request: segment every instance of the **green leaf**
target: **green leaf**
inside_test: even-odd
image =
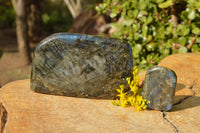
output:
[[[156,3],[160,3],[164,1],[165,0],[156,0]]]
[[[138,4],[138,8],[142,10],[144,10],[145,9],[147,5],[146,1],[142,0],[140,0],[140,2]]]
[[[152,35],[148,35],[146,42],[147,43],[152,40],[153,36],[152,38]]]
[[[178,44],[179,42],[182,46],[186,46],[185,45],[187,41],[188,40],[184,37],[180,37],[178,41]]]
[[[100,5],[95,7],[95,10],[100,14],[102,11],[104,13],[108,10],[106,8],[107,4],[105,3],[104,3],[100,4]]]
[[[137,33],[134,33],[134,40],[136,40],[136,41],[140,38],[139,33],[135,32]]]
[[[164,39],[165,37],[165,33],[164,35],[165,29],[163,25],[162,27],[160,26],[158,30],[158,34],[156,34],[156,38],[157,37],[160,39]]]
[[[127,16],[131,18],[134,17],[134,11],[130,10],[129,10],[127,14]]]
[[[146,22],[148,24],[152,22],[153,21],[153,17],[150,15],[149,15]]]
[[[181,14],[181,19],[185,21],[187,21],[188,12],[185,10],[186,11],[182,11]]]
[[[110,12],[110,17],[113,18],[117,16],[118,15],[114,12],[112,12],[111,14]]]
[[[133,48],[133,54],[136,53],[137,54],[142,50],[142,46],[140,44],[136,44]]]
[[[200,37],[197,37],[196,40],[197,43],[200,43]]]
[[[99,5],[99,7],[104,9],[105,7],[106,9],[107,4],[105,3],[103,3]]]
[[[42,19],[45,24],[47,24],[50,20],[50,18],[48,14],[46,13],[45,12],[42,16]]]
[[[133,15],[135,19],[136,18],[138,14],[139,11],[136,9],[133,11]]]
[[[100,12],[100,10],[99,6],[96,6],[95,9],[96,11],[100,13],[99,10]]]
[[[170,51],[170,50],[165,48],[163,51],[163,54],[164,56],[169,55]]]
[[[133,19],[127,19],[129,20],[124,20],[123,23],[124,25],[129,26],[132,24],[133,24]]]
[[[188,15],[188,19],[192,20],[195,19],[196,16],[195,11],[196,10],[191,10]]]
[[[175,33],[173,33],[179,35],[184,36],[188,35],[190,31],[190,27],[185,26],[187,25],[179,24],[177,28]]]
[[[142,30],[142,34],[145,38],[147,36],[148,28],[148,26],[144,25],[143,24]]]
[[[200,33],[200,29],[197,27],[193,29],[192,31],[193,32],[191,33],[198,34]]]
[[[141,18],[142,22],[146,22],[147,21],[147,17],[146,16],[142,16]]]
[[[148,51],[152,51],[153,50],[153,46],[149,44],[148,45],[147,43],[146,48]]]
[[[141,59],[143,60],[139,63],[143,64],[146,64],[148,62],[144,59]]]
[[[158,6],[161,8],[167,8],[172,4],[173,0],[167,0],[167,1],[159,4]]]
[[[153,59],[153,55],[149,54],[147,56],[147,60],[148,62]]]
[[[192,52],[199,52],[199,48],[197,44],[194,44],[192,47]]]
[[[138,23],[134,24],[133,23],[133,27],[134,31],[138,31],[140,28],[140,24]]]
[[[185,36],[189,34],[190,30],[189,28],[188,28],[184,30],[183,35]]]
[[[173,39],[172,37],[172,42],[175,43],[179,42],[179,38],[178,37],[174,37]]]
[[[169,25],[166,29],[165,31],[165,35],[166,33],[167,35],[171,33],[172,33],[173,29],[173,25]]]
[[[121,26],[119,24],[115,23],[111,23],[111,27],[120,28]]]
[[[180,53],[187,53],[187,48],[186,47],[182,47],[177,51]]]

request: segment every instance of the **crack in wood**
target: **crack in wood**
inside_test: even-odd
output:
[[[1,118],[0,125],[1,126],[0,129],[0,133],[3,133],[4,131],[5,126],[7,121],[8,114],[6,108],[2,105],[4,104],[0,103],[0,114]]]
[[[190,96],[185,97],[176,103],[172,104],[174,105],[176,105],[180,104],[185,100],[191,97],[196,95],[196,93],[194,89],[193,89],[196,79],[193,84],[191,84],[193,85],[188,88],[191,90],[192,90],[193,94]]]
[[[185,97],[176,103],[173,104],[173,106],[180,104],[185,100],[188,99],[188,98],[193,96],[194,95]]]
[[[174,133],[178,133],[179,132],[177,127],[169,120],[166,118],[166,113],[164,112],[162,112],[162,115],[163,119],[173,127],[175,131]]]

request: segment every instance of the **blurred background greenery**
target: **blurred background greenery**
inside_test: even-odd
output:
[[[200,52],[200,0],[125,0],[104,0],[104,2],[95,7],[99,14],[104,14],[108,13],[111,18],[117,20],[111,23],[111,24],[115,29],[111,36],[122,39],[128,42],[132,46],[133,50],[133,61],[140,69],[146,69],[158,63],[162,59],[169,55],[179,53],[196,52]]]
[[[59,32],[68,32],[70,29],[72,33],[73,32],[87,33],[87,28],[85,32],[78,30],[81,29],[87,23],[91,20],[93,21],[94,13],[91,14],[90,12],[95,12],[94,9],[97,3],[102,2],[99,0],[41,0],[1,0],[0,3],[0,87],[6,83],[14,80],[28,78],[30,77],[31,63],[31,59],[33,56],[33,52],[38,43],[47,36],[54,33]],[[21,17],[23,21],[21,27],[19,27],[19,23],[20,17]],[[89,20],[83,22],[81,18],[86,18]],[[81,25],[78,23],[82,23],[82,25],[77,27],[76,25]],[[20,29],[21,34],[16,31]],[[18,39],[21,35],[22,40]],[[20,15],[20,9],[23,9],[21,13]],[[70,5],[72,9],[70,11]],[[87,18],[89,14],[90,18]],[[24,49],[20,49],[21,46]],[[95,35],[97,32],[94,32]]]
[[[67,7],[64,2],[65,1],[60,0],[56,1],[50,0],[44,0],[41,2],[42,10],[42,14],[43,30],[44,30],[51,33],[55,32],[66,31],[69,29],[73,21],[73,19]],[[12,5],[11,0],[1,0],[0,3],[0,28],[14,28],[15,26],[15,21],[16,17],[15,12]]]
[[[1,0],[0,3],[0,87],[6,83],[14,80],[28,78],[30,77],[31,61],[34,49],[40,41],[50,34],[58,32],[71,32],[89,34],[105,36],[122,39],[130,44],[133,50],[133,64],[138,66],[139,70],[145,70],[151,66],[156,65],[159,61],[167,56],[172,54],[192,52],[200,52],[200,0],[41,0]]]

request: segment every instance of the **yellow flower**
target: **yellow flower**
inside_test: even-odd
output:
[[[126,94],[127,93],[122,92],[124,91],[124,85],[120,85],[120,89],[116,89],[118,90],[116,91],[120,93],[116,96],[119,96],[121,98],[119,99],[124,99]]]
[[[124,87],[126,86],[122,85],[119,85],[120,89],[116,89],[119,94],[117,96],[120,98],[116,100],[117,101],[113,100],[110,102],[114,105],[125,107],[129,106],[133,106],[135,109],[135,110],[139,111],[143,110],[147,108],[147,104],[151,103],[145,99],[144,100],[141,93],[142,89],[141,90],[138,86],[140,79],[139,75],[138,74],[138,70],[136,66],[133,69],[133,75],[132,79],[131,77],[126,78],[128,86],[129,86],[130,90],[130,92],[132,92],[133,93],[125,92],[123,91],[125,90]]]
[[[126,79],[128,83],[129,86],[130,84],[130,79],[132,78],[129,77],[127,78]]]

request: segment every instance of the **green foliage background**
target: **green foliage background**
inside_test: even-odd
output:
[[[133,59],[134,65],[136,65],[141,69],[145,69],[149,67],[158,63],[162,59],[170,54],[192,52],[196,52],[200,51],[200,0],[104,0],[104,2],[96,6],[96,11],[101,14],[109,13],[110,17],[117,20],[121,19],[124,20],[120,23],[115,22],[111,25],[119,30],[113,34],[113,37],[122,39],[128,42],[132,46],[133,52]],[[172,21],[171,12],[171,4],[175,4],[177,12],[177,16],[179,17],[178,25],[179,26],[175,27]]]
[[[69,30],[70,27],[73,21],[73,19],[66,5],[63,0],[56,1],[48,0],[45,0],[41,1],[41,8],[43,25],[42,29],[49,33],[60,32]],[[0,28],[14,28],[15,26],[15,12],[12,5],[11,0],[1,0],[0,3]]]
[[[11,3],[10,0],[1,0],[0,3],[0,28],[7,27],[13,27],[15,22],[15,13]]]
[[[42,6],[41,4],[42,10],[42,19],[44,26],[44,30],[50,33],[61,32],[68,31],[73,22],[73,18],[70,13],[65,3],[64,4],[64,0],[54,1],[49,0],[45,0],[43,1],[42,2]]]

